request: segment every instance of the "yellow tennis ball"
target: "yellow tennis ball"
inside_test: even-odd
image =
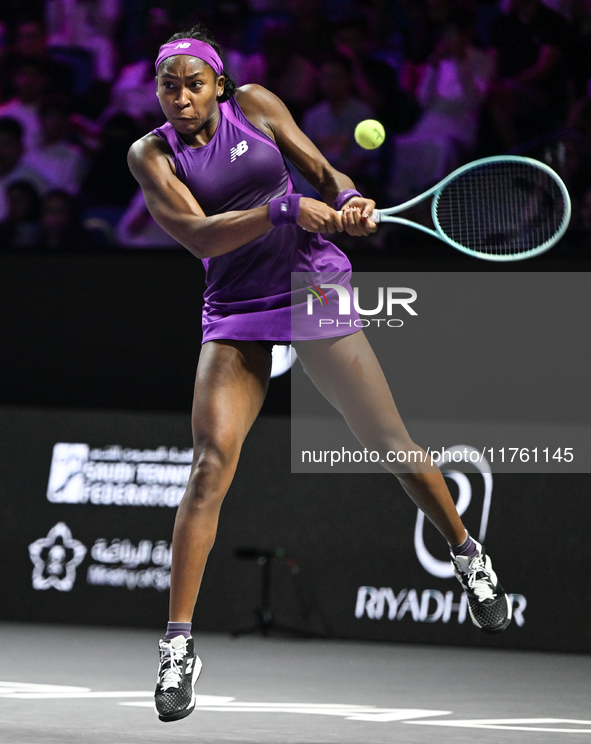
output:
[[[378,147],[384,142],[385,136],[385,131],[383,125],[377,120],[370,119],[360,122],[355,129],[354,136],[357,143],[364,149],[374,149]]]

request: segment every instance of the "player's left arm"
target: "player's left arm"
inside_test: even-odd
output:
[[[274,139],[281,152],[292,162],[310,185],[316,189],[326,203],[331,206],[338,194],[345,190],[356,189],[353,181],[346,175],[333,168],[327,160],[307,136],[298,127],[286,106],[279,98],[269,91],[259,85],[245,85],[235,92],[237,101],[250,122]],[[375,201],[364,197],[352,197],[343,206],[343,226],[348,233],[354,235],[367,235],[377,230],[377,225],[370,218],[375,206]]]

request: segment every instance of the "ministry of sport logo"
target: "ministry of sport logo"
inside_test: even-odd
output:
[[[37,590],[45,590],[53,588],[63,592],[68,592],[72,590],[76,577],[76,569],[84,559],[87,549],[81,542],[73,538],[71,531],[65,523],[60,522],[50,529],[46,537],[38,539],[29,545],[29,554],[34,566],[32,576],[33,588]]]
[[[236,146],[231,148],[230,152],[231,158],[231,162],[234,162],[236,159],[238,157],[245,153],[249,149],[248,144],[246,140],[242,140],[244,141],[239,142]]]
[[[172,545],[164,540],[142,539],[135,541],[128,539],[97,537],[89,548],[73,537],[71,530],[64,522],[59,522],[50,529],[46,537],[39,538],[29,545],[29,555],[34,567],[32,573],[32,585],[35,590],[55,589],[62,592],[69,592],[73,589],[77,576],[77,569],[88,554],[92,562],[86,567],[86,581],[87,585],[118,587],[129,589],[153,589],[164,591],[170,588],[170,571],[172,560]]]

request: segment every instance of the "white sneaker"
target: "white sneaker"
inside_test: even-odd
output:
[[[156,711],[160,720],[165,722],[179,720],[191,714],[194,710],[196,701],[194,685],[200,674],[202,667],[199,657],[195,655],[193,637],[187,638],[180,635],[170,640],[163,639],[159,641],[160,657],[160,662],[155,693],[155,703]]]
[[[452,564],[455,575],[460,582],[468,598],[469,612],[473,623],[484,632],[493,633],[503,631],[509,625],[512,615],[512,607],[509,599],[492,568],[492,563],[483,546],[474,540],[479,552],[473,557],[452,555]]]

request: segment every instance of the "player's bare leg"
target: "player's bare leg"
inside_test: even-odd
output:
[[[186,491],[177,512],[173,535],[170,604],[170,622],[190,622],[192,617],[207,558],[215,539],[221,505],[234,476],[243,442],[259,412],[265,397],[270,374],[271,356],[258,342],[231,341],[212,341],[203,345],[197,371],[192,416],[194,452],[191,472]]]
[[[493,570],[492,565],[482,546],[469,536],[462,523],[440,470],[425,455],[424,451],[412,441],[400,417],[382,369],[365,335],[361,331],[345,337],[298,342],[294,344],[300,359],[311,379],[322,394],[341,412],[355,436],[366,449],[379,452],[386,468],[395,474],[406,492],[445,538],[449,544],[455,573],[468,597],[470,613],[473,621],[482,631],[493,632],[504,630],[511,620],[511,605]],[[416,462],[407,456],[404,464],[397,462],[388,463],[386,453],[390,452],[423,452],[423,462]]]
[[[364,333],[360,332],[351,335],[333,339],[322,339],[294,344],[300,359],[315,386],[344,417],[352,431],[365,448],[384,453],[390,451],[396,452],[423,451],[411,439],[401,419],[382,369]],[[444,479],[438,468],[427,457],[425,462],[416,465],[384,462],[384,466],[394,472],[408,494],[451,545],[460,545],[465,539],[466,533]]]
[[[203,345],[197,370],[192,417],[194,451],[192,467],[186,491],[177,512],[173,536],[170,605],[170,620],[165,638],[160,642],[160,665],[155,696],[157,712],[161,721],[174,721],[189,715],[195,707],[194,685],[201,669],[201,663],[195,652],[190,632],[193,613],[207,559],[215,539],[221,505],[233,478],[243,442],[263,403],[270,375],[271,356],[259,342],[237,341],[212,341]]]

